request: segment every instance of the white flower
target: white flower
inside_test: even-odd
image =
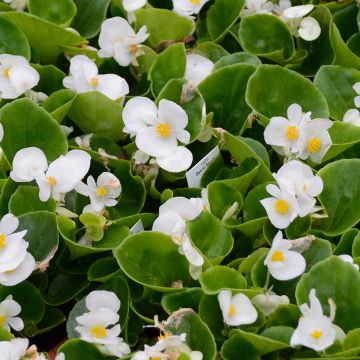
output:
[[[353,259],[352,256],[346,254],[342,254],[337,256],[342,259],[342,260],[351,264],[355,267],[356,270],[359,270],[359,265],[355,264]]]
[[[0,57],[0,97],[4,99],[14,99],[18,97],[38,84],[40,77],[37,71],[29,65],[29,63],[25,57],[21,56],[6,54],[2,54]]]
[[[237,326],[245,324],[250,324],[255,322],[258,315],[256,310],[249,299],[246,295],[240,293],[233,296],[230,290],[222,290],[218,295],[218,299],[223,316],[224,322],[228,325],[233,326]]]
[[[353,87],[354,90],[359,96],[356,96],[354,99],[354,103],[357,108],[360,108],[360,86],[360,82],[358,82],[354,84]]]
[[[60,201],[61,194],[72,191],[75,187],[83,178],[89,170],[91,158],[85,151],[79,150],[72,150],[64,156],[61,156],[50,164],[49,167],[45,173],[38,173],[36,176],[36,181],[40,189],[39,196],[40,200],[45,202],[52,196],[56,201]]]
[[[59,353],[55,358],[55,360],[65,360],[65,354],[63,353]]]
[[[275,179],[286,182],[295,194],[298,204],[298,213],[300,217],[304,217],[312,211],[315,205],[316,201],[315,197],[321,193],[323,189],[323,180],[318,176],[314,176],[310,167],[302,162],[295,160],[293,160],[283,165],[278,171],[277,174],[273,174]]]
[[[93,135],[93,133],[89,133],[91,134],[84,135],[83,137],[76,137],[75,139],[75,143],[80,147],[86,149],[91,150],[91,145],[90,140],[91,142],[91,138]]]
[[[9,341],[0,341],[0,358],[3,360],[20,360],[21,357],[25,355],[29,342],[29,340],[24,338],[16,338]]]
[[[346,111],[343,117],[343,122],[347,123],[351,123],[356,126],[360,126],[360,114],[359,110],[355,109],[350,109]]]
[[[27,1],[29,0],[2,0],[6,3],[10,4],[10,6],[14,9],[18,11],[24,11],[27,5]]]
[[[117,199],[120,195],[122,188],[119,180],[116,176],[109,172],[104,172],[98,176],[96,184],[93,177],[89,176],[87,179],[87,185],[81,182],[75,186],[75,190],[85,196],[89,196],[90,198],[92,208],[95,212],[100,211],[106,206],[111,207],[117,205]]]
[[[284,281],[289,280],[295,278],[299,276],[304,272],[306,267],[306,263],[304,257],[300,254],[294,251],[291,251],[292,243],[288,240],[283,239],[281,231],[278,232],[273,240],[272,245],[269,252],[264,261],[264,263],[267,267],[272,277],[278,280]]]
[[[196,14],[198,14],[202,8],[209,0],[173,0],[173,3],[174,11],[179,14],[187,17]]]
[[[293,150],[298,140],[300,133],[300,129],[305,119],[310,119],[310,112],[304,114],[300,105],[296,104],[293,104],[288,107],[287,111],[287,115],[288,119],[283,117],[277,116],[271,118],[269,123],[264,131],[264,138],[266,143],[273,146],[276,151],[282,155],[288,156]]]
[[[13,286],[18,284],[22,282],[30,276],[35,269],[35,260],[30,253],[26,252],[25,257],[21,263],[16,267],[7,271],[0,273],[0,284],[4,286]]]
[[[103,290],[96,290],[88,294],[85,300],[86,302],[86,306],[89,311],[95,311],[102,308],[106,308],[111,310],[116,313],[119,311],[121,305],[120,301],[114,292]]]
[[[12,170],[10,173],[10,178],[16,182],[29,182],[34,180],[37,173],[43,173],[47,170],[48,166],[47,160],[45,155],[42,150],[36,147],[28,147],[20,150],[16,153],[13,159]]]
[[[134,153],[133,158],[135,165],[145,164],[149,161],[150,157],[150,156],[143,152],[144,151],[138,150]]]
[[[294,150],[297,155],[297,157],[304,160],[310,157],[311,160],[316,163],[320,163],[322,159],[331,146],[332,145],[332,141],[328,131],[328,129],[332,126],[333,122],[327,119],[318,118],[313,120],[305,121],[301,128],[299,139]]]
[[[93,91],[97,91],[103,94],[112,100],[122,103],[125,99],[125,95],[129,94],[129,87],[125,79],[115,74],[110,74],[98,75],[98,69],[95,63],[86,56],[82,55],[76,55],[70,61],[70,66],[69,75],[63,79],[63,86],[70,89],[78,93],[81,93]]]
[[[10,331],[10,327],[17,331],[21,331],[24,327],[24,323],[21,318],[16,316],[21,312],[21,306],[14,300],[13,300],[11,295],[4,300],[0,303],[0,326],[3,326],[6,330]]]
[[[278,16],[282,17],[283,15],[283,11],[286,9],[291,7],[291,1],[289,0],[280,0],[278,4],[275,4],[274,3],[272,12]]]
[[[142,27],[137,34],[134,31],[127,21],[119,16],[106,20],[102,23],[101,30],[99,37],[99,43],[100,49],[97,56],[107,58],[112,57],[122,66],[127,66],[131,64],[137,66],[138,64],[137,57],[144,54],[140,44],[146,40],[149,35],[146,26]]]
[[[68,127],[70,126],[60,125],[60,127],[62,131],[66,137],[67,139],[68,137],[73,131],[74,130],[72,126]]]
[[[271,13],[272,10],[274,5],[271,1],[263,0],[246,0],[244,9],[241,12],[241,16],[246,16],[257,13]]]
[[[100,345],[98,345],[98,348],[104,353],[108,355],[115,356],[119,358],[125,357],[127,355],[131,353],[131,350],[128,344],[126,344],[122,338],[118,337],[115,343]]]
[[[324,350],[333,344],[336,338],[336,330],[332,322],[335,316],[335,305],[332,300],[329,299],[330,309],[330,317],[324,316],[320,302],[316,296],[315,289],[311,289],[309,296],[310,302],[310,308],[306,303],[301,305],[300,308],[302,315],[299,320],[298,325],[293,334],[290,342],[291,346],[303,345],[316,351],[322,351]]]
[[[264,206],[270,221],[275,227],[279,229],[283,229],[289,226],[292,221],[298,216],[298,203],[296,199],[293,190],[287,185],[289,184],[283,182],[282,179],[278,179],[278,183],[280,184],[280,188],[275,185],[270,184],[265,187],[269,194],[273,196],[268,198],[263,199],[259,202]]]
[[[196,54],[188,54],[186,60],[186,67],[185,74],[184,78],[196,87],[212,72],[214,65],[212,61],[200,55]]]
[[[280,296],[270,291],[263,294],[259,294],[252,298],[252,303],[256,305],[261,309],[265,316],[270,316],[276,309],[279,305],[286,305],[290,303],[289,299],[286,295],[282,295]]]
[[[145,6],[145,5],[147,1],[145,0],[122,0],[122,2],[124,9],[127,12],[128,16],[128,20],[130,24],[136,20],[136,17],[134,13],[137,10]]]

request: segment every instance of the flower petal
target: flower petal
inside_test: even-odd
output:
[[[156,160],[160,167],[169,172],[176,173],[186,170],[191,166],[193,160],[193,156],[190,150],[182,146],[178,146],[173,153],[167,156],[163,157],[157,157]]]

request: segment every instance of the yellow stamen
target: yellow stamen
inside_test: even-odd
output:
[[[170,124],[166,123],[158,123],[156,127],[156,131],[157,131],[159,135],[165,138],[169,137],[169,136],[171,133],[171,128]]]
[[[103,338],[107,336],[107,332],[105,327],[100,325],[101,326],[95,326],[90,329],[91,334],[96,338],[99,339]]]
[[[151,357],[151,360],[161,360],[161,358],[159,357]]]
[[[170,332],[162,332],[158,338],[159,340],[164,339],[172,335]]]
[[[298,128],[296,126],[292,125],[287,127],[287,133],[286,131],[288,139],[293,140],[297,139],[299,135]]]
[[[97,87],[99,83],[99,81],[97,77],[93,77],[90,81],[90,85],[93,87]]]
[[[323,334],[324,333],[320,330],[315,330],[310,334],[314,339],[318,339],[317,340],[321,338]]]
[[[49,183],[52,187],[56,185],[57,181],[55,177],[53,176],[48,176],[47,180],[48,180]]]
[[[123,98],[124,97],[120,97],[116,99],[115,102],[120,103],[122,102]]]
[[[236,311],[235,306],[232,304],[230,304],[228,315],[228,316],[233,317],[235,315]]]
[[[289,207],[288,203],[284,200],[282,199],[278,199],[275,204],[275,208],[277,212],[281,214],[285,214],[288,213]]]
[[[307,148],[310,153],[314,153],[318,152],[321,146],[321,142],[320,139],[315,137],[316,138],[311,138],[311,139],[307,147]]]
[[[303,190],[306,191],[308,187],[306,183],[305,185],[304,183]]]
[[[0,249],[3,249],[6,245],[6,235],[4,234],[0,234]]]
[[[136,55],[137,51],[138,51],[138,47],[137,44],[132,44],[131,46],[130,44],[129,51],[131,55]]]
[[[281,262],[285,259],[284,254],[282,251],[275,251],[272,256],[271,259],[274,262],[278,261]]]
[[[5,69],[4,74],[4,76],[9,78],[9,76],[10,68],[6,68],[8,69]]]
[[[98,191],[96,191],[99,196],[104,196],[108,193],[106,189],[104,188],[106,187],[101,186],[96,190]]]
[[[201,0],[190,0],[190,2],[192,2],[194,4],[199,5]]]
[[[6,316],[2,315],[0,315],[0,326],[3,326],[5,324],[6,320]]]

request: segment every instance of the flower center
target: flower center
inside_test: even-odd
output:
[[[172,335],[171,334],[170,332],[162,332],[158,338],[158,340],[161,340],[166,338]]]
[[[4,76],[8,78],[9,78],[9,76],[10,68],[6,68],[4,72]]]
[[[320,139],[315,137],[316,138],[311,138],[311,139],[309,143],[307,148],[310,153],[314,153],[318,152],[321,146],[321,143]]]
[[[105,327],[100,325],[101,326],[97,326],[91,327],[90,331],[93,336],[98,339],[99,339],[103,338],[107,336],[107,332]]]
[[[288,213],[289,207],[288,203],[284,200],[282,199],[278,199],[275,204],[275,208],[277,212],[281,214],[285,214]]]
[[[314,330],[310,335],[315,339],[317,340],[321,338],[323,334],[324,333],[320,330]]]
[[[3,326],[5,324],[6,320],[6,316],[4,315],[0,315],[0,326]]]
[[[93,87],[97,87],[99,83],[99,81],[97,77],[93,77],[90,81],[90,85]]]
[[[170,124],[166,123],[158,123],[156,127],[156,130],[158,134],[164,138],[168,138],[171,133],[171,128]]]
[[[117,188],[119,186],[119,182],[115,180],[109,180],[108,185],[110,187],[113,189]]]
[[[292,125],[287,127],[287,135],[288,139],[293,140],[297,139],[299,135],[298,128],[294,125]]]
[[[105,188],[106,187],[101,186],[96,190],[98,191],[96,191],[99,196],[103,196],[107,195],[108,192],[107,191]]]
[[[137,44],[133,44],[129,46],[129,51],[131,55],[136,55],[137,51],[138,51],[138,47]]]
[[[198,5],[200,4],[201,0],[190,0],[191,3]]]
[[[228,315],[228,316],[233,317],[235,314],[236,310],[234,305],[232,304],[230,304]]]
[[[280,262],[284,261],[285,257],[284,258],[284,253],[281,251],[275,251],[272,255],[271,260],[274,262]]]
[[[48,176],[47,181],[48,179],[48,182],[52,187],[56,185],[57,181],[55,177],[53,176]]]
[[[3,249],[6,245],[6,235],[2,233],[1,235],[0,233],[0,249]]]

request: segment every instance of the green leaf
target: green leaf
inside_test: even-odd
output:
[[[215,41],[220,41],[226,34],[239,17],[240,13],[244,6],[245,0],[216,0],[214,4],[210,8],[207,13],[206,19],[206,23],[208,31],[211,37]],[[226,16],[223,15],[226,14]]]
[[[257,68],[253,65],[245,64],[234,64],[219,69],[211,74],[199,85],[199,89],[206,103],[208,112],[214,112],[214,119],[213,126],[222,128],[236,135],[241,133],[247,126],[247,116],[251,113],[251,109],[245,101],[245,94],[247,83],[249,78]]]
[[[94,344],[90,343],[77,339],[67,340],[63,345],[61,345],[58,350],[58,353],[64,353],[65,357],[73,360],[83,360],[85,353],[87,358],[92,359],[101,360],[105,360],[109,358],[101,352]]]
[[[360,81],[360,71],[350,68],[346,68],[341,66],[325,65],[320,68],[315,77],[314,82],[326,98],[329,108],[331,117],[342,122],[345,112],[351,108],[354,108],[354,98],[356,94],[352,87],[355,83]]]
[[[73,27],[80,32],[80,34],[86,38],[92,38],[99,33],[102,24],[106,16],[107,10],[111,1],[112,0],[73,0],[77,8],[77,12],[72,24],[72,28]]]
[[[360,295],[360,275],[353,265],[344,261],[337,257],[333,256],[316,264],[308,273],[304,274],[298,284],[296,291],[296,297],[298,305],[305,303],[309,303],[309,293],[312,288],[316,289],[316,295],[319,299],[327,316],[329,313],[328,299],[332,299],[336,305],[336,315],[334,323],[340,326],[345,332],[360,327],[360,305],[357,300]],[[351,289],[351,295],[348,293]]]
[[[215,266],[210,268],[201,274],[199,280],[203,290],[205,294],[209,294],[209,295],[218,293],[221,289],[242,289],[246,288],[246,281],[244,277],[237,271],[226,266]]]
[[[108,138],[115,141],[120,140],[123,136],[122,130],[124,126],[122,118],[122,113],[123,107],[118,103],[110,99],[106,96],[98,92],[85,92],[77,95],[71,106],[68,116],[84,133],[94,133]]]
[[[39,196],[39,188],[32,186],[20,185],[16,190],[11,196],[9,203],[9,212],[17,216],[31,212],[43,210],[54,212],[56,207],[56,202],[51,198],[45,202],[40,201]]]
[[[292,304],[286,305],[279,305],[273,313],[268,317],[267,326],[268,328],[282,326],[291,327],[295,328],[298,324],[298,321],[301,315],[301,313],[299,309],[296,305]]]
[[[167,41],[172,40],[179,41],[188,35],[193,31],[193,24],[191,20],[172,11],[164,9],[152,8],[147,8],[145,9],[140,9],[136,11],[137,29],[141,28],[142,26],[146,25],[148,33],[150,34],[148,41],[151,47],[154,47],[163,41]],[[175,63],[171,65],[176,65],[176,61]]]
[[[63,312],[54,307],[48,306],[46,306],[45,313],[42,319],[37,325],[37,332],[38,334],[42,334],[47,332],[61,324],[66,321],[66,317]]]
[[[197,312],[199,303],[203,294],[202,289],[198,288],[189,288],[187,289],[180,289],[176,292],[164,293],[161,299],[161,304],[165,311],[170,314],[182,308],[190,308]]]
[[[234,53],[221,57],[214,65],[213,71],[214,71],[226,66],[231,65],[242,63],[253,65],[257,66],[261,64],[261,63],[260,59],[256,56],[252,54],[245,52],[236,52],[238,53]]]
[[[323,232],[328,235],[339,235],[359,222],[360,218],[360,207],[357,206],[360,200],[360,159],[344,159],[328,164],[317,173],[322,178],[324,185],[323,191],[319,196],[319,200],[325,208],[328,216],[324,221],[322,228]]]
[[[28,6],[30,13],[34,15],[44,19],[50,22],[60,25],[68,26],[75,15],[77,10],[73,0],[29,0]]]
[[[51,95],[55,91],[63,89],[63,80],[66,74],[53,65],[46,65],[42,66],[37,64],[32,66],[36,69],[40,76],[40,80],[37,86],[32,90],[43,92],[48,95]]]
[[[177,245],[172,241],[171,237],[162,233],[152,232],[142,232],[126,238],[115,251],[115,255],[121,268],[128,277],[141,284],[160,291],[178,290],[173,287],[175,282],[181,282],[185,288],[190,284],[190,277],[188,269],[188,263],[185,257],[179,254]]]
[[[210,41],[206,41],[196,46],[198,47],[194,48],[194,53],[201,55],[208,58],[209,59],[214,62],[216,62],[220,60],[223,56],[229,55],[229,53],[220,45]]]
[[[23,56],[29,60],[31,56],[31,51],[29,43],[26,37],[22,31],[14,24],[1,14],[0,17],[0,54],[8,54],[19,55]]]
[[[235,333],[235,334],[228,339],[224,342],[221,351],[221,355],[223,359],[228,360],[234,360],[238,359],[239,355],[239,349],[241,349],[241,356],[244,356],[248,360],[261,360],[260,353],[253,344]]]
[[[39,59],[41,63],[48,64],[55,63],[58,56],[61,54],[63,46],[77,46],[85,43],[85,39],[78,35],[72,32],[62,28],[54,24],[30,14],[23,12],[7,12],[3,14],[16,25],[27,37],[33,52],[33,58]]]
[[[107,257],[105,258],[101,258],[94,262],[94,263],[90,265],[89,270],[87,275],[89,281],[95,281],[102,282],[106,281],[119,274],[120,270],[119,266],[115,258],[111,257]]]
[[[67,153],[67,143],[66,138],[57,122],[43,109],[37,106],[28,99],[24,98],[13,101],[1,108],[0,114],[1,120],[4,130],[4,137],[2,141],[1,146],[9,162],[12,162],[16,152],[26,147],[37,147],[44,151],[48,161],[53,161],[61,155]]]
[[[151,86],[152,92],[156,98],[160,92],[167,82],[174,78],[183,78],[185,73],[186,61],[186,54],[184,44],[180,43],[181,44],[176,44],[169,47],[160,54],[157,57],[150,68],[148,77],[151,82]]]
[[[229,230],[213,215],[207,212],[204,212],[194,220],[188,222],[187,225],[190,237],[193,243],[208,259],[214,263],[220,263],[225,256],[230,253],[231,249],[232,249],[234,240],[230,230]]]
[[[281,64],[284,63],[294,55],[295,50],[293,37],[289,30],[288,26],[279,18],[270,14],[255,14],[253,15],[244,17],[241,21],[239,29],[239,37],[242,48],[252,54],[272,60]]]
[[[276,65],[260,65],[252,76],[250,77],[246,93],[246,100],[250,107],[263,117],[261,120],[266,125],[271,117],[276,116],[287,116],[287,108],[292,104],[296,103],[302,106],[303,112],[312,111],[312,118],[329,118],[329,112],[326,100],[322,94],[311,81],[307,79],[295,72]]]

